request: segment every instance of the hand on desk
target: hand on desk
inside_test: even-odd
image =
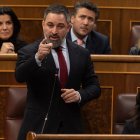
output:
[[[4,53],[15,53],[14,50],[14,45],[10,42],[6,42],[2,44],[0,52],[1,54]]]

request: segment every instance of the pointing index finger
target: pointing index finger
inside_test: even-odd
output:
[[[42,44],[46,44],[47,43],[47,39],[45,37],[41,42]]]

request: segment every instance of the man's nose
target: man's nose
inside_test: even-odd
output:
[[[58,32],[57,27],[55,27],[52,29],[52,33],[55,34]]]
[[[85,18],[84,20],[84,24],[87,24],[85,25],[89,24],[89,22],[88,18]]]

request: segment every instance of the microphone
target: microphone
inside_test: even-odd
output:
[[[55,83],[56,85],[56,80],[58,76],[59,69],[57,68],[56,67],[55,76],[55,77],[53,85],[52,92],[49,105],[48,110],[45,117],[41,131],[41,133],[42,135],[46,124],[47,119],[48,121],[48,116],[51,108],[53,96],[54,95]]]

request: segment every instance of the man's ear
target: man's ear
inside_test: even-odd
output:
[[[72,15],[70,20],[71,22],[72,25],[74,21],[74,15]]]
[[[69,32],[69,31],[72,26],[70,22],[67,27],[67,32]]]

